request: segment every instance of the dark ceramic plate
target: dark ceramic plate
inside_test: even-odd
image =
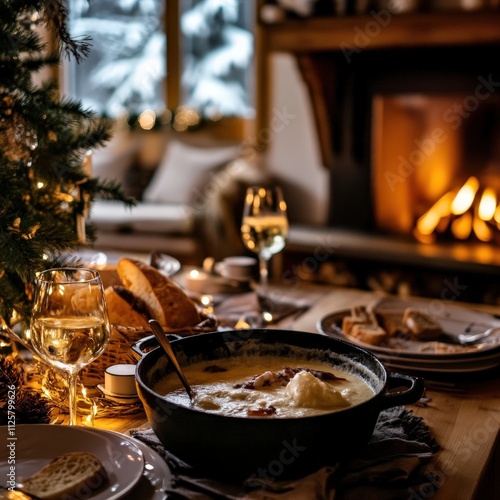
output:
[[[395,359],[416,360],[420,362],[427,360],[434,362],[438,361],[448,363],[467,361],[480,357],[482,361],[500,358],[500,332],[490,337],[488,342],[471,346],[463,346],[458,344],[458,340],[453,333],[447,333],[443,339],[432,341],[420,341],[397,336],[391,337],[384,345],[370,345],[344,333],[341,328],[343,318],[350,314],[350,310],[343,310],[326,315],[317,322],[317,329],[320,333],[349,341],[364,348],[385,359]]]

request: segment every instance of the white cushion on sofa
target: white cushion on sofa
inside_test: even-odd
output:
[[[154,175],[143,193],[143,200],[149,202],[176,203],[190,205],[193,199],[203,197],[203,191],[211,177],[210,173],[237,157],[240,152],[240,145],[209,147],[200,147],[174,140],[169,143],[165,154]]]
[[[92,153],[92,175],[106,181],[114,181],[124,185],[126,174],[131,166],[138,148],[138,141],[136,137],[124,132],[119,132],[102,148],[95,149]]]
[[[122,231],[129,230],[137,232],[183,234],[188,234],[193,230],[194,222],[194,211],[187,205],[151,203],[139,202],[135,207],[129,208],[119,201],[113,200],[97,200],[92,205],[90,221],[95,224],[98,230],[115,231]]]

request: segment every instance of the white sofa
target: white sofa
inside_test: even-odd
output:
[[[92,204],[89,220],[97,229],[96,249],[138,252],[162,251],[177,257],[184,263],[200,264],[205,256],[221,257],[242,251],[240,238],[235,233],[241,214],[236,213],[233,203],[241,194],[241,186],[262,179],[260,171],[246,159],[241,158],[242,151],[239,144],[218,143],[214,145],[194,144],[169,135],[164,137],[156,167],[154,164],[154,155],[149,151],[149,161],[139,167],[149,179],[145,188],[140,190],[136,207],[129,208],[120,202],[108,200],[97,200]],[[132,135],[126,135],[93,156],[93,175],[102,179],[118,181],[130,192],[137,195],[139,181],[131,186],[127,176],[134,169],[137,177],[137,158],[141,155],[140,146]]]

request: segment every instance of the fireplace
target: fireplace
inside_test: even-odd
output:
[[[285,20],[273,23],[260,20],[257,40],[260,54],[257,67],[261,89],[265,89],[270,75],[269,54],[282,51],[293,53],[310,95],[323,163],[330,172],[330,201],[328,222],[322,227],[291,227],[288,244],[278,258],[283,258],[281,270],[301,272],[301,277],[371,289],[441,298],[453,289],[453,299],[500,304],[500,259],[497,216],[500,170],[497,145],[499,139],[500,51],[499,12],[494,10],[478,12],[433,12],[425,1],[426,9],[410,14],[390,15],[380,23],[380,12],[371,11],[362,16],[352,15]],[[261,92],[258,101],[258,128],[268,126],[271,105],[267,92]],[[453,201],[461,190],[460,203]]]
[[[500,199],[500,110],[500,66],[497,49],[489,47],[452,47],[397,51],[381,51],[359,54],[359,58],[348,63],[337,53],[332,54],[335,91],[328,107],[332,150],[329,167],[331,171],[331,204],[329,225],[334,228],[354,229],[369,233],[394,235],[426,243],[445,240],[448,234],[427,238],[414,230],[416,221],[448,191],[458,190],[472,176],[479,180],[478,195],[488,188]],[[481,239],[472,231],[471,242]],[[477,199],[472,210],[477,210]]]
[[[323,150],[323,158],[331,173],[329,222],[325,231],[319,232],[336,246],[334,260],[341,261],[342,270],[357,276],[345,279],[355,286],[373,288],[367,284],[377,272],[389,285],[378,284],[383,291],[396,292],[391,287],[401,283],[403,273],[410,293],[437,297],[443,290],[443,283],[467,283],[461,291],[461,300],[495,303],[500,295],[500,252],[496,249],[500,239],[500,65],[496,45],[378,50],[361,52],[348,61],[339,51],[297,54],[297,60],[310,91]],[[313,234],[306,231],[297,240],[316,241]],[[292,243],[291,249],[306,250],[307,244]]]

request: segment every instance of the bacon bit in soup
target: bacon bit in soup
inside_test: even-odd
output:
[[[285,387],[291,379],[298,373],[302,371],[308,372],[320,380],[324,381],[329,380],[347,380],[337,376],[330,372],[305,368],[298,368],[284,367],[278,372],[267,371],[254,377],[242,384],[236,384],[233,388],[254,389],[259,389],[265,387],[271,387],[272,385],[279,384]]]
[[[211,373],[216,373],[225,372],[228,370],[225,368],[221,367],[217,365],[209,365],[203,369],[204,372]]]
[[[276,409],[274,406],[270,405],[270,406],[251,409],[248,410],[247,414],[254,417],[257,416],[270,416],[276,413]]]

